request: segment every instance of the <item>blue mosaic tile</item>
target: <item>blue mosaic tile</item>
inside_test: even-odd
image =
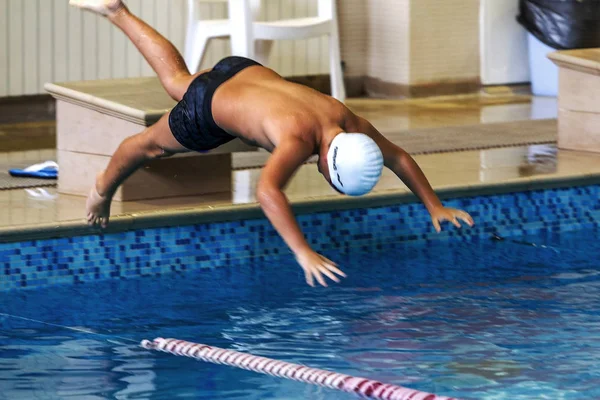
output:
[[[89,236],[0,244],[0,291],[63,284],[77,284],[101,280],[131,278],[150,275],[155,276],[195,269],[251,265],[248,260],[264,260],[278,257],[289,252],[283,241],[265,218],[261,219],[165,228],[158,228],[107,235]],[[409,241],[456,243],[473,242],[489,238],[494,234],[509,237],[519,237],[543,233],[552,234],[580,229],[597,230],[600,225],[600,186],[578,187],[456,199],[445,202],[445,206],[467,210],[476,220],[476,227],[457,230],[448,224],[440,235],[435,233],[428,214],[422,204],[411,204],[300,215],[297,219],[308,240],[316,251],[325,253],[346,252],[355,249],[368,252],[381,250]]]

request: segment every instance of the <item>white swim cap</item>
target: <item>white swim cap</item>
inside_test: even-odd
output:
[[[332,141],[329,149],[327,159],[331,182],[339,191],[347,195],[354,196],[359,196],[369,193],[377,183],[381,175],[384,163],[382,153],[379,147],[372,138],[362,133],[340,133]]]

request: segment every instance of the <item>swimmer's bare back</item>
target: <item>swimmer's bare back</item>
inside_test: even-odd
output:
[[[344,104],[309,87],[288,81],[272,70],[262,66],[253,66],[245,69],[223,84],[216,90],[212,103],[212,113],[216,124],[231,134],[265,149],[271,152],[286,135],[303,135],[303,139],[318,142],[323,132],[334,131],[335,134],[356,124],[357,118]]]

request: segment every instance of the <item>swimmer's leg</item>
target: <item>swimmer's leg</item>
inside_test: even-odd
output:
[[[120,0],[70,0],[71,5],[95,12],[105,16],[116,26],[124,32],[141,53],[156,73],[167,93],[176,101],[180,101],[187,90],[188,86],[196,75],[191,76],[182,56],[172,44],[149,25],[131,13],[124,3]]]
[[[115,192],[124,181],[147,161],[162,157],[167,157],[176,153],[189,152],[174,138],[169,126],[169,113],[167,113],[155,124],[138,134],[124,140],[112,157],[106,169],[97,176],[96,183],[89,194],[86,204],[86,208],[88,223],[94,225],[99,224],[105,228],[108,223],[110,212],[110,205]]]

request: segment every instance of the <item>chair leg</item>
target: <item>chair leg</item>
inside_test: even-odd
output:
[[[252,22],[253,24],[253,18],[251,6],[251,3],[243,0],[241,5],[236,1],[229,1],[229,20],[232,27],[231,31],[231,49],[232,55],[237,56],[246,57],[251,59],[255,58],[253,31]]]
[[[192,42],[186,50],[186,56],[185,60],[187,67],[191,74],[194,74],[199,71],[202,62],[204,58],[209,39],[209,37],[203,32],[199,31],[195,38],[196,40]]]
[[[256,61],[265,66],[267,66],[269,62],[270,57],[274,41],[270,40],[256,40],[255,43],[255,61]]]
[[[331,86],[332,96],[341,102],[345,102],[346,98],[346,93],[342,68],[341,59],[339,38],[336,31],[329,36],[330,40],[330,59],[331,81]]]
[[[197,26],[195,22],[188,24],[188,26],[185,41],[184,50],[183,55],[184,53],[184,59],[188,68],[191,69],[192,60],[195,58],[195,52],[197,32]]]

